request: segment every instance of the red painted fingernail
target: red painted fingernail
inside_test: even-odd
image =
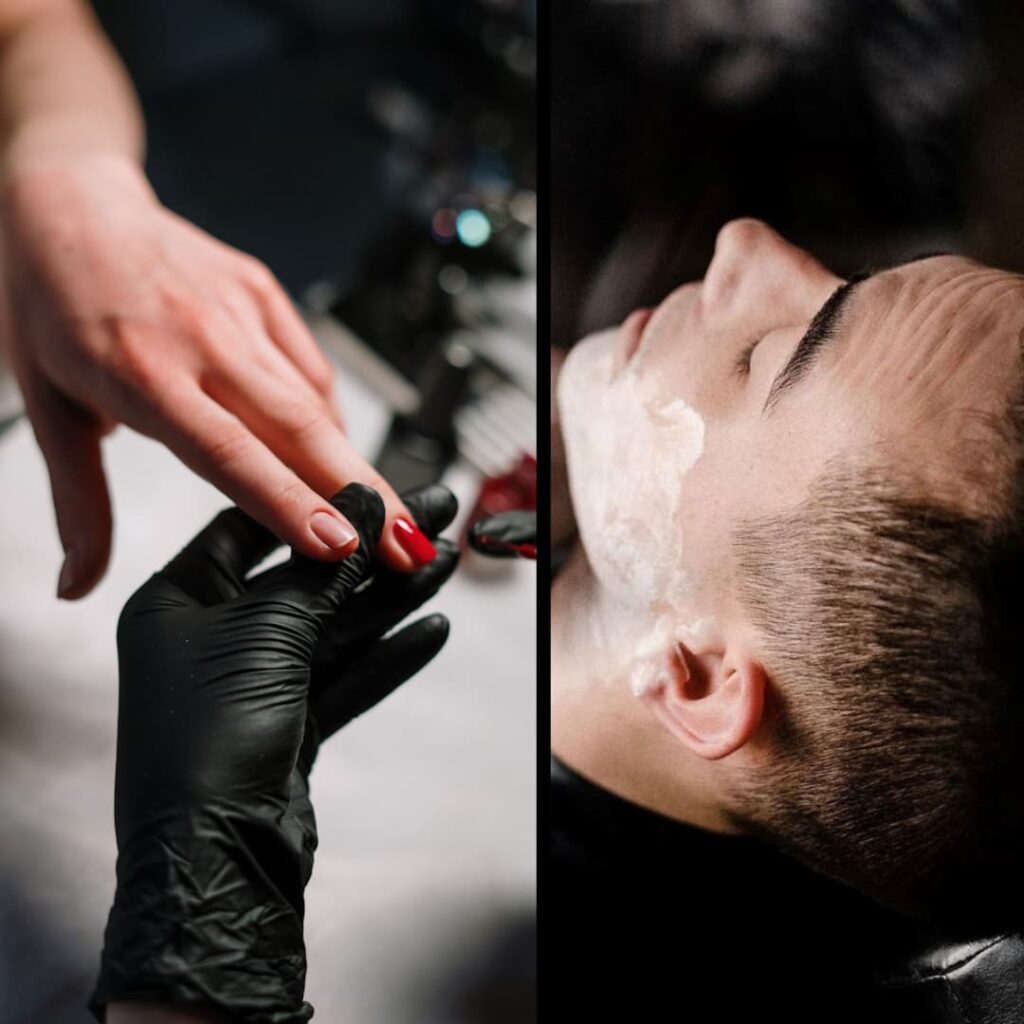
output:
[[[397,518],[393,526],[393,533],[397,542],[413,561],[417,568],[422,567],[433,561],[436,556],[436,550],[429,540],[415,525],[405,518]]]

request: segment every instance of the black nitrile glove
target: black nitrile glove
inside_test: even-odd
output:
[[[435,542],[436,558],[424,568],[411,575],[378,567],[371,583],[352,596],[322,636],[313,659],[310,702],[321,741],[379,701],[433,658],[447,638],[448,624],[442,615],[431,616],[383,640],[379,638],[436,594],[453,573],[458,559],[458,548],[451,542],[437,537],[454,519],[458,506],[455,498],[446,487],[434,484],[401,497],[423,534]],[[344,685],[337,685],[338,674],[345,671]]]
[[[439,541],[436,561],[411,577],[380,569],[369,559],[383,527],[384,510],[376,492],[351,484],[333,502],[360,533],[360,548],[341,563],[322,563],[296,557],[247,581],[245,577],[279,542],[236,508],[222,513],[165,568],[140,588],[124,607],[118,629],[120,684],[115,811],[118,846],[117,888],[106,931],[100,974],[91,1007],[101,1020],[107,1003],[131,1000],[204,1006],[253,1024],[288,1024],[309,1019],[313,1011],[304,1001],[303,889],[311,872],[317,834],[306,780],[320,740],[400,685],[433,657],[447,638],[447,621],[433,615],[382,641],[379,636],[436,591],[455,567],[453,546]],[[454,499],[439,487],[407,502],[425,532],[441,530],[454,513]]]
[[[496,558],[523,557],[536,560],[537,554],[537,519],[535,510],[515,510],[494,515],[481,520],[474,524],[469,533],[469,545],[481,553]]]

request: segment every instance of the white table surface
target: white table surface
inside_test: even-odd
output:
[[[500,578],[481,579],[462,569],[428,607],[448,614],[453,632],[445,649],[420,675],[325,745],[313,773],[313,791],[321,838],[315,871],[307,892],[308,996],[323,1023],[398,1024],[522,1021],[535,903],[536,823],[536,578],[534,565],[522,563]],[[110,573],[91,596],[72,605],[53,597],[61,558],[44,467],[24,419],[0,437],[0,888],[0,1020],[7,1024],[60,1024],[90,1020],[83,1006],[92,983],[114,882],[112,810],[116,700],[115,625],[120,608],[137,585],[178,550],[227,501],[156,444],[121,428],[105,444],[116,517],[115,548]],[[342,376],[338,385],[356,448],[374,453],[387,425],[388,413],[356,382]],[[446,480],[466,507],[475,494],[475,476],[456,466]]]

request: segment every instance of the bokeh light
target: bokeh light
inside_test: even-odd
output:
[[[450,242],[455,238],[457,216],[455,211],[450,208],[441,208],[434,213],[431,223],[431,232],[435,240],[444,243]]]
[[[465,245],[472,248],[477,248],[485,245],[490,238],[492,230],[490,222],[483,212],[473,207],[460,212],[456,219],[456,230],[460,241]]]

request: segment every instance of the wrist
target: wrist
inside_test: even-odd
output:
[[[51,109],[33,116],[17,119],[9,127],[0,150],[0,169],[45,161],[71,162],[96,156],[115,157],[141,167],[144,151],[144,131],[140,114],[113,131],[106,121],[83,117],[78,110]]]
[[[116,194],[120,200],[135,195],[139,201],[156,204],[158,200],[138,160],[124,153],[116,151],[29,147],[18,148],[13,142],[0,160],[0,197],[6,207],[41,194],[44,199],[70,193],[89,193],[99,189],[98,199]]]
[[[206,808],[188,815],[160,816],[129,840],[119,839],[116,892],[106,928],[99,976],[90,1006],[99,1019],[103,1006],[132,1002],[202,1006],[248,1024],[300,1024],[312,1014],[302,999],[305,975],[302,890],[308,874],[303,870],[303,853],[279,823],[257,816],[233,815]]]

